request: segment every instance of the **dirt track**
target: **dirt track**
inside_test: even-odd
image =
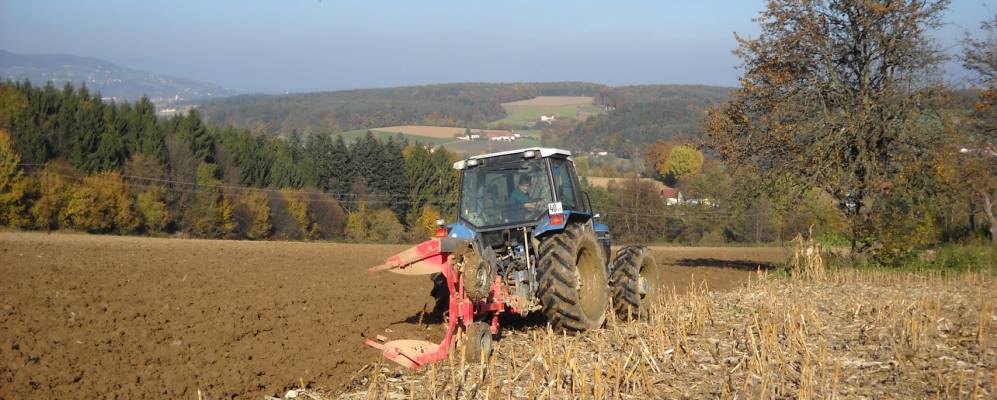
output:
[[[362,334],[383,334],[395,338],[429,338],[438,334],[440,325],[418,325],[419,310],[431,308],[430,280],[385,274],[369,277],[365,268],[406,247],[321,243],[210,241],[56,234],[0,232],[0,399],[27,398],[192,398],[199,389],[210,398],[240,398],[282,393],[301,379],[309,385],[331,388],[346,383],[358,369],[380,357],[375,350],[362,347]],[[757,262],[777,261],[783,256],[778,249],[686,249],[654,248],[667,279],[680,289],[688,286],[691,275],[717,290],[742,284]]]

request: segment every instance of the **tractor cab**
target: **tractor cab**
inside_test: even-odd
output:
[[[566,217],[573,213],[578,217],[591,215],[590,207],[582,199],[577,177],[568,151],[548,148],[531,148],[478,156],[456,162],[453,167],[460,171],[460,188],[457,220],[478,232],[533,226],[554,225],[563,225]]]

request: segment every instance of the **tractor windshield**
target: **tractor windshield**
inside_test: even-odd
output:
[[[462,219],[477,227],[489,227],[503,225],[513,225],[535,220],[547,211],[549,202],[553,199],[544,159],[523,159],[520,155],[512,157],[498,157],[484,160],[481,166],[463,170],[459,211]]]

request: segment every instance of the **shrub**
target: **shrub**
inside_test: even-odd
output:
[[[262,192],[254,191],[240,195],[236,204],[234,217],[237,227],[237,236],[249,239],[264,239],[270,236],[273,229],[270,215],[271,211],[266,194]]]
[[[69,225],[68,217],[66,213],[68,205],[74,190],[72,181],[82,180],[82,175],[66,162],[59,160],[49,162],[36,178],[34,185],[38,197],[29,209],[34,221],[35,228],[49,230]]]
[[[404,241],[405,232],[404,227],[399,221],[395,213],[388,208],[370,209],[362,202],[357,210],[349,214],[346,231],[347,238],[351,240],[396,243]]]
[[[165,231],[171,219],[169,210],[163,198],[163,190],[160,188],[150,188],[138,193],[135,200],[135,207],[142,220],[146,230],[149,232],[161,232]]]
[[[308,194],[299,190],[284,189],[280,192],[285,201],[287,212],[295,224],[295,228],[294,239],[300,239],[308,237],[311,229],[311,221],[309,217],[309,203]]]
[[[196,236],[214,238],[221,238],[229,235],[237,229],[234,217],[234,209],[231,199],[224,195],[219,187],[221,183],[217,178],[217,165],[208,163],[200,163],[197,168],[196,182],[203,187],[193,196],[193,200],[188,206],[184,215],[184,223],[186,230]]]
[[[95,233],[105,233],[112,232],[127,233],[134,232],[141,225],[141,221],[134,209],[133,203],[124,181],[117,172],[105,171],[85,178],[82,184],[77,187],[73,191],[66,208],[66,214],[73,227]]]
[[[0,129],[0,225],[7,225],[22,226],[26,225],[28,216],[25,212],[27,199],[28,188],[19,165],[20,157],[13,147],[13,142],[8,134]]]
[[[346,217],[340,203],[330,195],[324,193],[319,195],[312,195],[309,210],[310,217],[313,223],[309,231],[309,239],[329,239],[343,237],[346,223]]]
[[[403,226],[399,221],[395,213],[391,210],[387,208],[382,208],[373,212],[370,216],[369,240],[379,242],[398,243],[404,240],[405,231]]]
[[[421,209],[418,217],[411,227],[410,237],[412,241],[422,241],[431,236],[435,233],[436,221],[441,218],[440,213],[436,208],[430,205],[424,205]]]
[[[361,202],[356,210],[349,213],[347,220],[346,231],[346,235],[347,239],[359,241],[364,241],[368,240],[369,225],[367,208],[365,203]]]

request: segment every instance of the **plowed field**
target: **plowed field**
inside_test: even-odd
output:
[[[208,398],[258,398],[263,395],[283,393],[303,381],[305,385],[332,388],[348,382],[357,370],[380,357],[376,351],[362,346],[363,335],[383,334],[393,338],[433,339],[443,328],[419,323],[420,310],[432,308],[429,279],[388,274],[369,276],[365,269],[407,246],[318,243],[217,241],[32,233],[0,233],[0,399],[43,398],[195,398],[198,389]],[[709,288],[729,288],[744,282],[756,264],[782,259],[781,249],[683,249],[655,248],[666,278],[680,288],[705,280]]]

